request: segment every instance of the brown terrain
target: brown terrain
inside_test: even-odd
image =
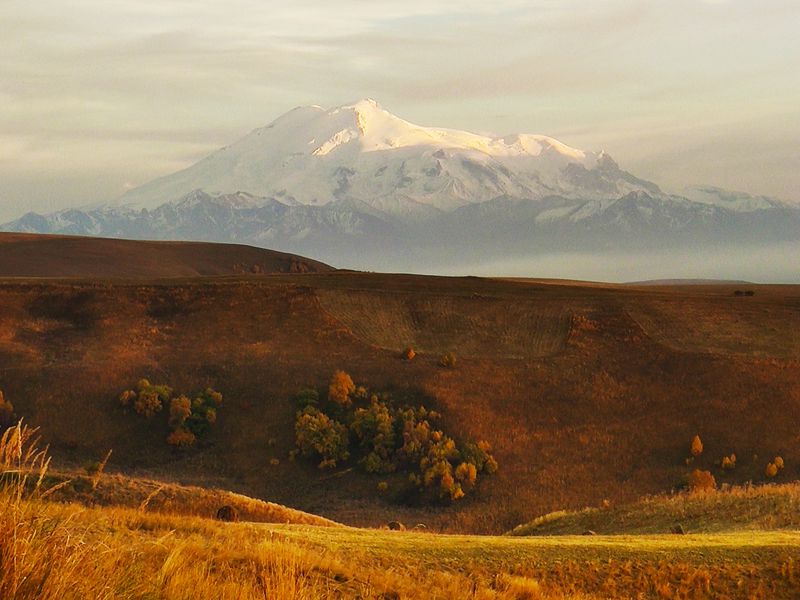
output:
[[[289,254],[244,245],[189,242],[138,241],[72,236],[5,233],[0,232],[0,277],[111,278],[140,278],[218,276],[247,273],[298,272],[315,272],[332,270],[329,266],[313,260]]]
[[[721,483],[763,482],[765,464],[778,453],[787,463],[777,480],[797,480],[800,469],[800,286],[750,285],[753,297],[733,294],[743,285],[606,286],[601,284],[336,272],[312,261],[238,246],[190,245],[26,237],[8,238],[0,249],[0,359],[0,387],[27,423],[37,425],[63,468],[80,467],[114,449],[107,471],[185,484],[225,488],[320,515],[345,524],[376,525],[395,519],[446,531],[501,532],[549,511],[628,501],[677,487],[692,468],[710,468]],[[294,391],[311,385],[323,390],[335,369],[346,369],[357,383],[415,398],[442,411],[445,428],[458,437],[489,440],[499,463],[499,472],[482,480],[476,493],[444,509],[401,507],[376,492],[377,481],[393,477],[365,475],[348,466],[323,472],[304,460],[287,460],[293,445]],[[122,412],[116,397],[142,377],[189,392],[211,386],[225,394],[218,421],[207,442],[188,450],[176,450],[164,442],[168,426]],[[700,434],[706,451],[689,467],[685,462],[693,435]],[[733,451],[739,456],[736,471],[724,473],[714,464]],[[228,275],[241,265],[262,264],[261,275]],[[442,352],[453,351],[459,360],[452,370],[437,365]],[[318,273],[264,273],[291,270],[294,260]],[[412,362],[400,359],[400,351],[409,345],[419,353]],[[49,260],[59,243],[61,264]],[[34,279],[59,274],[73,279]]]

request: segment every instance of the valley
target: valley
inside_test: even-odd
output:
[[[765,456],[782,454],[788,464],[779,479],[790,480],[800,472],[793,456],[798,428],[792,408],[798,397],[799,350],[793,333],[800,315],[795,286],[751,286],[753,297],[735,296],[736,285],[684,286],[606,286],[544,281],[430,277],[333,271],[318,273],[138,280],[86,279],[4,279],[0,286],[0,387],[26,421],[37,425],[65,466],[78,466],[114,449],[109,469],[192,484],[224,487],[312,512],[347,524],[374,526],[395,519],[424,522],[439,531],[499,533],[549,511],[625,501],[678,488],[690,470],[684,463],[690,438],[699,433],[706,446],[704,469],[734,450],[741,459],[734,473],[715,472],[722,483],[762,482]],[[400,474],[381,479],[346,467],[325,473],[305,462],[286,459],[293,446],[294,395],[302,388],[324,389],[336,369],[348,371],[356,384],[406,397],[441,412],[447,429],[466,439],[489,441],[501,468],[485,480],[470,498],[441,509],[405,506],[375,492],[378,481],[398,486]],[[165,445],[161,428],[123,416],[115,398],[142,377],[190,391],[210,387],[222,392],[226,401],[207,443],[181,452]],[[455,353],[456,368],[442,368],[438,362],[443,352]],[[399,357],[406,346],[418,353],[411,362]]]

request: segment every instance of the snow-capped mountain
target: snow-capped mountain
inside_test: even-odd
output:
[[[545,136],[519,134],[496,138],[462,131],[417,126],[393,115],[372,100],[363,100],[357,103],[328,110],[315,106],[297,108],[186,169],[131,190],[119,199],[116,205],[151,209],[200,188],[211,193],[245,192],[286,202],[317,206],[344,199],[357,200],[386,213],[408,216],[425,216],[505,196],[534,199],[557,194],[569,198],[616,198],[632,191],[659,193],[658,187],[622,171],[608,155],[582,151]]]
[[[643,250],[800,241],[800,207],[774,199],[707,187],[689,188],[681,195],[665,194],[658,186],[622,170],[608,154],[577,150],[547,136],[523,134],[492,136],[414,125],[393,115],[371,100],[327,110],[317,106],[297,108],[182,171],[148,183],[109,203],[81,210],[71,209],[48,215],[30,213],[4,226],[3,230],[135,238],[236,241],[314,256],[339,266],[417,270],[420,264],[448,267],[494,258],[511,258],[569,250]]]

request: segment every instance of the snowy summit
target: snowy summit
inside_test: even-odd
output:
[[[318,106],[299,107],[186,169],[129,191],[116,205],[151,209],[198,189],[214,194],[240,191],[307,205],[323,205],[335,200],[347,199],[364,202],[376,209],[401,214],[430,209],[446,211],[500,197],[536,199],[552,195],[611,198],[641,190],[656,192],[658,188],[622,172],[608,155],[578,150],[547,136],[526,134],[487,136],[457,130],[419,126],[393,115],[371,99],[326,110]]]

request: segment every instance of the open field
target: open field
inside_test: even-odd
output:
[[[568,536],[527,538],[448,535],[292,525],[220,523],[201,518],[150,514],[123,508],[92,509],[38,502],[23,502],[20,514],[26,561],[16,567],[19,572],[33,566],[31,581],[16,598],[197,598],[359,598],[526,599],[720,598],[795,599],[800,576],[797,560],[800,536],[797,532],[756,532],[700,535]],[[34,563],[46,550],[50,570]]]
[[[796,561],[800,535],[795,531],[746,531],[690,535],[636,535],[519,537],[447,535],[424,532],[373,530],[303,524],[222,523],[194,515],[198,503],[208,502],[209,491],[171,488],[183,500],[169,507],[170,515],[144,501],[136,508],[129,507],[131,489],[136,492],[143,483],[118,477],[98,477],[96,488],[73,497],[83,502],[102,498],[106,505],[92,508],[57,502],[68,498],[63,475],[48,475],[48,455],[37,449],[31,431],[13,427],[0,440],[0,590],[0,596],[17,599],[142,598],[187,599],[201,597],[249,599],[364,598],[520,599],[725,598],[779,599],[796,597],[800,568]],[[738,501],[753,502],[754,494],[744,494]],[[231,499],[218,491],[216,501]],[[70,483],[89,483],[76,477]],[[662,502],[652,513],[665,509]]]

